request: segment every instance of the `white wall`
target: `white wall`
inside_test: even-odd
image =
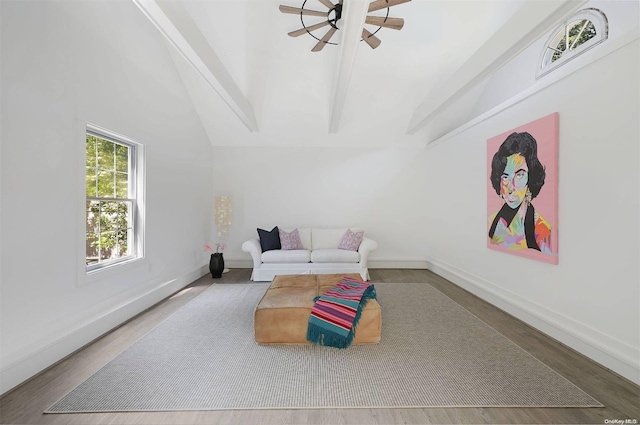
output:
[[[639,139],[639,42],[636,36],[635,41],[620,48],[483,121],[467,126],[429,147],[424,166],[427,171],[425,192],[438,201],[429,205],[423,225],[428,248],[427,253],[432,269],[633,381],[640,382],[639,258]],[[559,265],[551,265],[486,249],[486,140],[491,137],[556,111],[560,116],[559,189]],[[511,72],[527,73],[534,69],[539,51],[526,57],[515,58],[520,68],[506,67]],[[496,84],[487,85],[487,90],[497,90]],[[637,12],[638,6],[627,2]]]
[[[354,148],[236,148],[214,147],[214,190],[227,192],[234,197],[233,222],[229,236],[229,245],[225,252],[225,262],[237,266],[252,267],[250,255],[241,251],[241,243],[250,238],[257,238],[256,226],[270,231],[273,227],[362,227],[366,235],[379,243],[379,249],[371,255],[371,266],[426,268],[424,253],[424,211],[429,208],[431,197],[424,193],[425,167],[425,151],[421,148],[364,149]]]
[[[211,147],[174,66],[163,39],[132,2],[38,1],[1,1],[1,114],[2,118],[1,171],[2,206],[1,229],[1,382],[0,393],[4,392],[113,327],[206,273],[206,255],[201,251],[209,233],[212,202]],[[82,269],[84,245],[78,243],[82,228],[84,122],[91,122],[134,139],[146,147],[146,259],[114,272],[102,272],[88,282],[77,269]]]

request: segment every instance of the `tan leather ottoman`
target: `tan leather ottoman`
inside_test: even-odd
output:
[[[257,306],[254,315],[254,330],[256,343],[265,344],[312,344],[306,339],[309,316],[314,303],[313,298],[324,293],[337,283],[342,277],[347,276],[357,279],[361,279],[360,274],[333,274],[329,275],[286,275],[276,276]],[[364,308],[357,326],[353,344],[364,344],[379,343],[381,334],[381,308],[376,300],[370,299]]]

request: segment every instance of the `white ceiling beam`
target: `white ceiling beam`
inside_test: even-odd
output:
[[[362,32],[368,11],[369,3],[367,0],[351,0],[344,2],[342,13],[342,17],[339,22],[340,34],[339,51],[337,65],[334,76],[334,86],[330,114],[329,133],[337,133],[342,115],[358,46],[362,37]]]
[[[259,131],[254,112],[252,107],[205,38],[182,5],[177,1],[132,0],[181,55],[205,80],[220,96],[251,132]]]
[[[443,84],[437,85],[429,94],[421,105],[415,110],[407,130],[407,134],[414,134],[430,121],[436,113],[450,104],[470,88],[496,71],[503,65],[535,41],[546,31],[567,15],[582,6],[588,0],[557,0],[551,1],[527,0],[507,23],[503,26],[484,44]]]

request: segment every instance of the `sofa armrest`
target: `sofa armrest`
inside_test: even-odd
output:
[[[364,268],[368,267],[367,266],[368,257],[370,253],[378,248],[378,243],[371,239],[367,238],[363,238],[363,239],[358,249],[360,256],[360,265]]]
[[[262,253],[260,244],[258,239],[252,239],[245,241],[242,245],[242,250],[251,254],[253,261],[253,268],[260,268],[262,263],[261,258],[261,253]]]

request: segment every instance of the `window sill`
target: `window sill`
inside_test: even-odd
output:
[[[108,279],[119,274],[127,272],[147,266],[149,262],[145,257],[140,257],[94,270],[87,272],[84,264],[80,273],[79,272],[78,286],[83,286],[87,284],[91,284]]]

